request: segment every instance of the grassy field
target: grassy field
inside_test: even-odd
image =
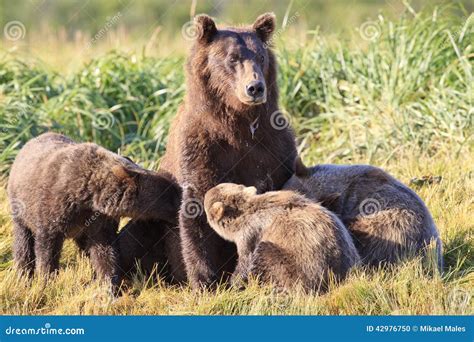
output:
[[[412,259],[390,270],[369,271],[355,268],[347,280],[322,297],[300,294],[282,295],[252,283],[245,291],[221,288],[215,293],[194,293],[188,287],[172,288],[137,275],[127,293],[117,300],[110,300],[105,285],[94,279],[89,262],[69,241],[63,251],[59,275],[45,284],[41,279],[28,280],[20,277],[12,267],[11,242],[11,221],[4,188],[0,188],[0,314],[473,314],[474,270],[474,143],[473,75],[474,55],[474,17],[468,13],[463,17],[450,15],[442,10],[417,14],[411,11],[394,21],[380,17],[361,26],[350,39],[331,39],[312,31],[301,46],[295,47],[279,38],[276,47],[279,63],[280,104],[297,135],[299,150],[307,164],[322,163],[369,163],[382,167],[413,188],[423,198],[434,217],[444,244],[445,271],[441,274]],[[15,155],[25,141],[47,130],[55,130],[82,141],[92,141],[131,157],[146,167],[157,168],[165,148],[168,128],[185,91],[181,57],[155,58],[139,53],[110,52],[65,75],[51,65],[0,50],[0,173],[4,183]]]

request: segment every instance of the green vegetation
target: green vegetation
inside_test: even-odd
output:
[[[269,288],[260,288],[254,285],[242,292],[222,289],[215,293],[193,294],[189,288],[171,288],[137,276],[129,293],[112,304],[104,294],[104,285],[94,280],[88,260],[80,255],[71,243],[63,253],[61,274],[45,286],[38,278],[29,284],[12,270],[11,243],[11,227],[5,191],[0,190],[0,313],[41,314],[113,313],[118,314],[473,314],[472,295],[474,280],[473,148],[474,118],[473,99],[474,17],[449,15],[445,10],[415,14],[409,13],[394,21],[382,17],[370,22],[371,29],[356,32],[367,39],[335,40],[312,30],[302,47],[288,47],[288,37],[277,39],[276,47],[279,63],[280,102],[297,134],[299,148],[307,164],[322,162],[345,163],[370,163],[384,168],[407,184],[413,178],[424,179],[412,184],[432,212],[443,239],[446,271],[442,276],[423,271],[419,261],[406,262],[392,270],[369,271],[357,268],[345,283],[321,297],[298,294],[291,296],[277,295]],[[0,173],[5,177],[18,150],[25,141],[49,129],[66,134],[77,140],[95,142],[126,155],[148,167],[155,168],[165,148],[167,130],[185,91],[182,56],[159,58],[115,51],[95,59],[65,76],[36,60],[30,60],[5,51],[0,57]],[[431,176],[441,176],[441,182],[429,182]]]

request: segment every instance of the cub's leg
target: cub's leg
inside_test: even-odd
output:
[[[292,256],[287,253],[274,243],[266,241],[261,241],[253,254],[249,273],[257,277],[261,282],[273,284],[277,291],[285,292],[302,284],[302,275]]]
[[[14,219],[13,224],[13,254],[15,265],[18,270],[25,272],[26,275],[31,276],[33,275],[35,266],[35,249],[34,251],[35,239],[33,233],[24,225],[17,219]]]
[[[40,228],[35,236],[36,269],[38,273],[46,276],[58,270],[60,257],[65,237],[63,233],[58,229],[54,227],[49,229]]]
[[[236,268],[231,277],[231,282],[232,286],[239,288],[243,288],[247,284],[249,275],[251,271],[253,258],[253,254],[250,253],[239,255]]]
[[[117,244],[113,242],[117,239],[117,233],[118,223],[117,221],[103,215],[100,215],[87,229],[85,232],[88,240],[86,248],[90,256],[91,262],[94,269],[98,276],[110,281],[115,292],[120,284],[119,270],[118,267],[119,254]]]
[[[83,234],[76,238],[74,240],[80,251],[89,257],[90,256],[88,250],[88,238],[86,234],[84,232]]]

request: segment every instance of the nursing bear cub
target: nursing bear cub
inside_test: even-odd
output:
[[[89,255],[96,272],[100,275],[112,281],[112,285],[119,285],[118,252],[114,242],[117,238],[118,220],[123,216],[138,218],[164,220],[176,222],[177,209],[180,205],[181,189],[171,181],[167,174],[144,170],[129,160],[91,143],[76,143],[65,136],[53,133],[46,133],[28,142],[19,153],[12,167],[8,184],[8,194],[13,211],[14,239],[13,252],[16,265],[31,275],[36,265],[37,271],[46,275],[58,269],[61,249],[65,238],[73,238],[80,249]]]
[[[295,167],[295,175],[285,184],[284,189],[297,191],[318,202],[322,203],[337,215],[350,231],[363,263],[372,266],[394,263],[404,258],[426,253],[428,245],[433,241],[436,246],[437,254],[437,263],[442,269],[442,248],[438,231],[427,208],[421,199],[409,188],[379,168],[368,165],[317,165],[311,168],[306,168],[298,157]]]
[[[299,288],[308,291],[325,292],[332,281],[338,281],[345,277],[349,269],[359,261],[359,256],[348,231],[336,216],[328,210],[301,195],[291,191],[274,191],[258,195],[256,187],[245,187],[241,185],[228,183],[219,185],[206,192],[204,204],[209,224],[221,237],[236,244],[238,252],[238,264],[233,276],[233,281],[246,280],[249,275],[257,276],[262,282],[271,282],[279,289],[286,290]]]

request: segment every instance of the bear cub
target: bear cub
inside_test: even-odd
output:
[[[236,244],[238,252],[238,264],[233,276],[232,282],[245,281],[249,275],[257,276],[260,281],[273,283],[279,290],[301,289],[305,291],[325,292],[332,280],[339,281],[343,279],[351,267],[358,263],[359,256],[348,231],[336,216],[320,205],[295,192],[289,191],[273,191],[258,195],[256,188],[224,182],[206,192],[204,205],[209,224],[221,237]]]
[[[298,157],[295,164],[295,175],[285,184],[284,189],[298,191],[315,201],[320,202],[338,216],[350,231],[363,263],[370,266],[393,264],[401,259],[418,254],[426,254],[427,247],[433,240],[436,246],[437,256],[436,262],[442,269],[442,246],[438,231],[428,209],[415,192],[379,168],[368,165],[317,165],[308,169]]]
[[[14,242],[13,249],[15,265],[31,276],[36,265],[37,273],[48,274],[58,269],[61,249],[65,238],[73,238],[80,249],[88,254],[95,270],[98,275],[110,280],[114,286],[119,284],[118,259],[118,250],[113,242],[117,238],[118,220],[123,216],[135,218],[167,220],[176,224],[176,217],[181,198],[181,189],[165,174],[145,170],[129,160],[92,143],[76,143],[63,135],[52,133],[46,133],[29,141],[20,151],[13,164],[8,183],[8,194],[12,209]]]
[[[131,280],[134,274],[138,272],[147,277],[154,275],[159,277],[169,284],[176,285],[186,283],[186,275],[179,235],[179,228],[176,223],[172,224],[164,221],[144,221],[138,220],[129,223],[120,231],[116,243],[120,251],[120,264],[121,278],[127,280]]]

